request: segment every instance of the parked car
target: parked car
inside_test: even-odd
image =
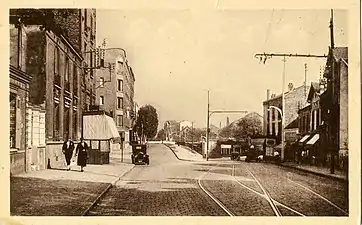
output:
[[[145,144],[136,144],[132,145],[132,153],[131,160],[132,158],[132,163],[136,165],[145,165],[145,164],[149,165],[149,155],[147,155],[147,145]]]
[[[258,162],[262,160],[263,158],[264,157],[259,157],[263,155],[263,152],[257,149],[252,145],[251,145],[248,150],[247,149],[245,161],[248,162],[252,161],[253,160]]]
[[[240,153],[236,151],[235,151],[231,153],[231,160],[234,160],[239,161],[240,159]]]

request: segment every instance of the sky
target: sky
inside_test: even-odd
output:
[[[253,56],[257,53],[273,53],[327,54],[330,43],[329,23],[331,10],[230,10],[207,9],[198,11],[185,9],[126,9],[122,10],[102,9],[97,10],[97,42],[101,43],[106,37],[107,47],[120,47],[126,49],[129,62],[135,74],[135,101],[141,106],[151,103],[157,110],[161,127],[166,120],[184,120],[193,121],[196,127],[206,127],[207,105],[207,90],[210,90],[210,110],[244,110],[262,115],[262,103],[266,98],[266,90],[270,89],[271,93],[280,94],[282,90],[283,58],[272,57],[263,64]],[[312,81],[318,81],[325,58],[287,58],[285,89],[290,82],[296,87],[304,84],[304,64],[307,63],[307,85]],[[334,10],[334,26],[335,46],[348,46],[347,11]],[[237,114],[216,114],[211,117],[210,124],[225,126],[227,115],[233,121],[244,115]]]

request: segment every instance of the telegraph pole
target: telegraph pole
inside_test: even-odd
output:
[[[209,107],[209,90],[208,90],[207,107],[207,121],[206,136],[206,159],[208,162],[208,158],[209,142],[209,110],[210,112]]]
[[[209,129],[210,131],[209,125],[209,121],[212,114],[217,113],[248,113],[248,111],[242,110],[210,110],[209,103],[209,89],[208,91],[208,95],[207,116],[207,120],[206,137],[206,159],[208,162],[209,145]]]
[[[328,126],[330,127],[329,131],[330,130],[332,135],[329,135],[329,137],[332,137],[328,142],[330,152],[331,156],[330,173],[334,175],[335,169],[335,154],[337,147],[335,143],[339,143],[335,140],[337,135],[336,136],[337,131],[334,120],[337,114],[336,111],[335,106],[336,104],[334,99],[335,93],[335,74],[334,61],[334,57],[332,57],[332,62],[331,69],[330,74],[331,72],[331,80],[332,100],[333,102],[329,116],[329,121]],[[333,53],[334,45],[333,16],[333,9],[331,9],[330,28],[330,35],[331,47],[330,51],[332,55]]]

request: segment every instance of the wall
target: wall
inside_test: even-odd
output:
[[[50,142],[50,140],[47,144],[46,149],[46,155],[45,153],[46,161],[47,166],[49,161],[49,163],[51,168],[64,168],[65,164],[66,166],[64,155],[62,152],[62,148],[63,142],[57,141],[59,142]]]
[[[18,152],[10,152],[10,175],[14,175],[19,174],[25,172],[25,151],[20,151]]]
[[[340,118],[339,125],[340,130],[339,139],[340,137],[339,144],[340,144],[339,149],[339,154],[341,159],[348,157],[348,67],[344,62],[340,62],[340,94],[339,98],[340,112]],[[343,165],[346,166],[348,165]]]

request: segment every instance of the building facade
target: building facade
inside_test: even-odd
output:
[[[9,88],[10,92],[9,98],[10,120],[10,133],[9,137],[10,157],[10,170],[11,174],[17,174],[26,171],[26,152],[27,148],[26,137],[26,114],[29,98],[29,87],[32,77],[33,76],[26,72],[26,63],[25,59],[26,55],[26,38],[26,34],[24,28],[21,24],[10,24],[10,67],[9,65],[10,78]]]
[[[277,107],[282,110],[282,95],[274,96],[271,97],[268,89],[267,94],[267,100],[263,102],[263,135],[270,137],[276,137],[279,143],[281,139],[281,123],[282,119],[280,114],[278,110],[270,107],[271,106]],[[304,85],[294,88],[292,84],[288,84],[288,90],[285,94],[285,111],[284,109],[285,117],[285,127],[291,127],[291,131],[295,131],[294,126],[290,125],[298,119],[298,110],[302,108],[306,102],[307,98],[307,94],[310,87],[306,85]],[[292,136],[295,134],[291,134]]]
[[[333,156],[334,160],[340,168],[347,170],[348,168],[348,47],[336,47],[334,49],[330,48],[326,63],[326,68],[324,72],[324,77],[327,81],[327,88],[321,97],[322,112],[323,110],[325,112],[323,117],[326,122],[323,128],[326,141],[326,146],[329,156]]]
[[[106,52],[104,61],[107,68],[98,71],[96,77],[96,104],[100,106],[103,110],[110,112],[116,124],[116,126],[121,138],[121,145],[120,147],[124,149],[129,147],[134,137],[132,130],[134,125],[135,114],[134,93],[134,88],[135,78],[131,67],[129,66],[123,50],[119,49],[113,49]]]
[[[192,126],[192,122],[184,120],[185,121],[181,121],[180,124],[180,131],[185,129],[187,127],[191,128]]]
[[[33,127],[39,126],[39,132],[44,132],[46,145],[45,154],[46,163],[48,167],[61,167],[64,163],[63,155],[61,150],[62,144],[68,137],[76,141],[82,136],[82,111],[88,108],[92,103],[92,95],[94,87],[90,72],[84,69],[88,59],[93,58],[90,56],[84,57],[88,48],[85,40],[86,24],[84,15],[92,15],[95,19],[95,10],[87,9],[59,9],[55,10],[51,9],[16,9],[10,11],[11,34],[13,27],[23,24],[23,32],[26,37],[26,42],[21,49],[24,53],[25,72],[32,74],[32,79],[29,84],[29,103],[33,106],[32,110],[27,110],[33,115],[28,118],[38,118],[30,122]],[[37,136],[28,137],[30,143],[39,143],[33,139]],[[49,20],[44,14],[52,17],[54,20]],[[45,109],[45,113],[39,108],[40,105]],[[43,123],[42,113],[46,114]],[[67,12],[67,18],[63,17],[66,10]],[[40,128],[44,125],[44,131]],[[39,125],[34,126],[38,121]],[[95,35],[95,26],[93,30]],[[90,37],[88,37],[90,43]]]

